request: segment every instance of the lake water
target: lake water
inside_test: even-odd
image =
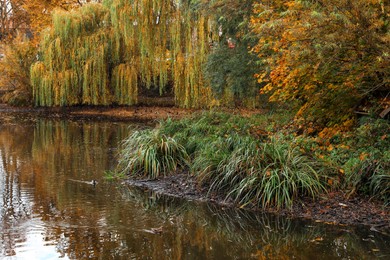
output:
[[[118,144],[138,125],[126,123],[71,121],[40,119],[7,118],[1,118],[0,129],[0,259],[226,259],[355,259],[390,258],[390,237],[362,227],[337,226],[300,220],[295,220],[263,214],[223,208],[218,206],[163,197],[149,192],[105,180],[104,175],[106,171],[115,169]],[[90,180],[98,180],[98,185],[91,185]]]

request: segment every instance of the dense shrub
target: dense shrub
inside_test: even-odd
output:
[[[380,119],[375,119],[367,117],[360,120],[360,126],[352,131],[346,132],[337,132],[327,136],[318,135],[313,137],[303,136],[295,138],[296,144],[307,153],[311,154],[319,160],[324,160],[329,168],[333,169],[334,177],[331,182],[334,189],[342,188],[350,197],[357,194],[374,196],[384,201],[389,201],[389,190],[388,190],[390,174],[390,148],[390,125],[389,121]]]

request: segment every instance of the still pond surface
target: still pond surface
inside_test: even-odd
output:
[[[136,126],[123,123],[68,121],[40,119],[30,120],[3,119],[0,125],[0,259],[210,259],[366,259],[390,257],[390,237],[359,227],[343,227],[283,218],[275,216],[223,208],[207,204],[167,198],[105,180],[104,172],[115,168],[117,150],[120,142]],[[90,184],[90,180],[98,180],[97,186]]]

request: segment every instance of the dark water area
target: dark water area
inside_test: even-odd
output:
[[[115,168],[119,143],[135,128],[143,126],[126,123],[71,121],[36,119],[9,118],[0,122],[0,259],[278,259],[390,259],[390,237],[363,227],[337,226],[300,220],[295,220],[264,214],[226,208],[209,204],[170,198],[126,186],[104,179],[105,172]],[[91,180],[98,180],[97,186],[91,185]]]

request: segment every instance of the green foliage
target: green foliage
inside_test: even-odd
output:
[[[237,37],[248,40],[247,39],[250,33],[250,30],[248,26],[250,18],[252,14],[252,8],[255,0],[243,0],[239,1],[233,0],[214,0],[210,1],[206,0],[203,0],[203,8],[207,10],[209,14],[215,17],[214,19],[221,28],[223,38],[230,37]]]
[[[209,82],[214,94],[217,98],[222,100],[222,105],[243,105],[243,102],[247,102],[246,106],[250,106],[254,107],[256,104],[255,100],[258,96],[258,91],[260,86],[254,76],[258,69],[259,59],[249,51],[255,42],[254,37],[249,28],[249,18],[251,14],[253,0],[238,1],[226,0],[216,1],[208,1],[207,5],[209,12],[214,18],[219,36],[213,37],[212,48],[203,69],[206,78]]]
[[[112,104],[133,105],[138,102],[139,88],[158,88],[161,94],[173,87],[176,105],[183,107],[207,107],[211,98],[211,91],[204,83],[201,67],[208,52],[207,37],[211,27],[208,17],[198,12],[194,13],[188,6],[172,0],[135,1],[117,0],[107,0],[100,4],[85,4],[79,9],[68,12],[58,10],[53,13],[53,27],[45,33],[41,42],[41,60],[32,66],[31,77],[35,106],[66,106],[82,104],[95,105],[108,105]]]
[[[234,98],[235,106],[241,100],[245,100],[245,98],[253,98],[257,96],[259,87],[255,78],[254,75],[257,71],[256,56],[249,53],[248,48],[244,43],[238,45],[233,49],[229,49],[226,45],[221,43],[221,44],[214,48],[212,52],[209,55],[204,68],[204,72],[205,76],[209,81],[214,93],[218,98],[223,99],[225,94],[231,94]],[[228,104],[232,103],[231,99],[224,102]]]
[[[166,136],[162,134],[157,130],[145,130],[141,131],[136,131],[125,140],[120,156],[119,165],[120,172],[123,174],[128,174],[134,176],[145,177],[154,179],[160,177],[161,175],[165,176],[174,172],[177,168],[186,166],[188,161],[188,156],[186,151],[183,146],[178,143],[175,139]]]

